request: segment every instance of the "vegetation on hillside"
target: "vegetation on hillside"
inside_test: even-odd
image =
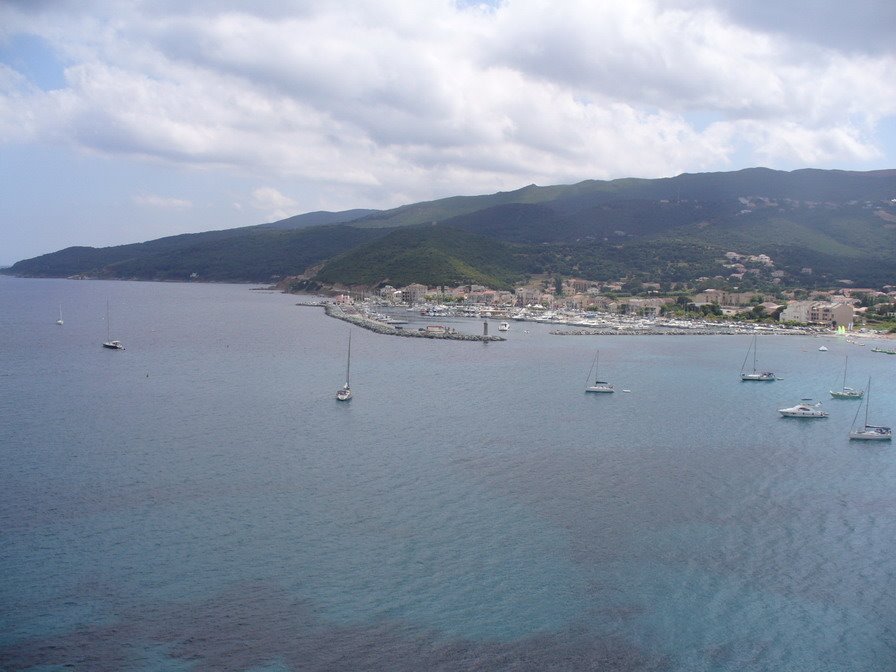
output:
[[[76,247],[20,262],[3,272],[29,276],[77,276],[178,280],[188,279],[267,282],[274,278],[299,275],[312,267],[322,268],[313,282],[346,285],[406,284],[417,282],[430,285],[471,283],[506,288],[526,275],[559,274],[594,280],[632,279],[645,282],[695,282],[706,277],[744,287],[775,283],[779,286],[821,287],[848,284],[876,287],[896,283],[896,178],[896,171],[853,172],[808,170],[785,172],[757,168],[727,173],[689,174],[658,180],[630,179],[541,187],[533,185],[514,191],[480,196],[447,198],[384,211],[354,210],[310,213],[255,227],[169,237],[144,243],[104,248]],[[725,258],[726,252],[770,256],[774,265],[736,269]]]

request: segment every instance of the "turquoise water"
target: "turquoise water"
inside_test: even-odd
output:
[[[543,325],[512,323],[507,342],[489,344],[393,338],[352,330],[352,402],[333,400],[344,373],[348,326],[285,295],[238,286],[0,279],[0,539],[0,670],[495,670],[594,669],[655,670],[893,670],[896,666],[896,462],[893,445],[851,445],[846,438],[857,403],[827,399],[827,390],[839,385],[846,353],[853,386],[873,377],[872,417],[896,425],[896,359],[835,339],[759,338],[760,363],[785,379],[772,383],[740,383],[738,374],[750,337],[557,337]],[[782,419],[775,410],[809,396],[822,399],[831,417],[817,422]],[[631,394],[587,395],[581,391],[596,347],[601,349],[601,375]],[[111,304],[113,333],[127,351],[104,351],[106,300]],[[54,325],[62,303],[65,326]]]

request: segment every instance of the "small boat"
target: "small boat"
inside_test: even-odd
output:
[[[592,393],[612,393],[615,391],[612,385],[607,382],[596,379],[593,385],[588,386],[585,388],[585,392]],[[597,375],[598,366],[599,360],[599,349],[595,354],[587,381],[591,380],[592,371],[596,377]]]
[[[807,400],[803,400],[798,404],[792,407],[779,409],[779,413],[785,417],[808,418],[824,418],[828,417],[828,413],[820,409],[820,403],[812,404],[807,403]]]
[[[830,393],[833,398],[842,399],[862,399],[864,395],[864,390],[859,390],[846,386],[846,377],[848,361],[848,356],[844,366],[843,383],[842,389],[838,390],[830,390]]]
[[[102,343],[102,347],[104,348],[116,350],[123,350],[125,349],[123,345],[119,340],[115,340],[111,338],[111,332],[110,309],[109,303],[107,300],[107,314],[106,318],[107,326],[107,341]]]
[[[756,334],[754,334],[751,344],[745,356],[741,371],[741,381],[763,381],[768,382],[777,380],[776,375],[772,372],[757,370]],[[745,372],[744,368],[749,357],[751,350],[753,354],[753,365],[752,372]]]
[[[819,351],[828,351],[828,348],[825,346],[823,345],[818,348]]]
[[[349,331],[347,364],[346,377],[346,381],[343,387],[338,390],[336,394],[336,399],[340,401],[349,401],[352,397],[349,380],[350,374],[351,337],[351,331]]]
[[[497,330],[504,332],[509,331],[509,323],[505,321],[502,321],[499,326]]]
[[[865,418],[863,427],[860,429],[856,429],[855,425],[861,406],[857,410],[849,436],[849,440],[884,440],[888,441],[892,439],[892,429],[888,427],[868,424],[868,410],[870,403],[870,376],[867,384],[868,394],[867,398],[862,401],[865,406]]]
[[[60,304],[59,311],[59,317],[56,322],[56,324],[60,326],[64,324],[63,319],[62,312],[62,308]]]

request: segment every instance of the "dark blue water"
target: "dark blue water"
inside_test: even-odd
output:
[[[774,383],[740,383],[739,372],[750,337],[557,337],[544,325],[512,323],[507,342],[485,344],[388,337],[352,330],[352,402],[340,405],[333,396],[343,381],[348,327],[289,296],[238,286],[0,279],[0,669],[7,670],[547,670],[894,670],[896,659],[896,445],[857,445],[846,440],[857,402],[828,400],[848,353],[852,386],[873,375],[872,420],[896,425],[896,359],[832,338],[762,337],[759,362],[785,379]],[[823,399],[831,417],[820,421],[783,420],[775,410],[809,396]],[[585,395],[582,390],[596,347],[600,347],[601,376],[631,394]],[[104,351],[106,300],[111,304],[112,336],[125,342],[126,352]],[[55,324],[62,303],[65,325]]]

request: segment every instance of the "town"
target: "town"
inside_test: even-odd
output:
[[[385,283],[377,289],[335,287],[333,302],[344,316],[352,313],[401,331],[402,321],[380,311],[400,308],[431,317],[461,317],[507,320],[529,320],[629,333],[674,333],[677,329],[689,334],[700,328],[707,333],[733,333],[757,329],[788,333],[816,333],[828,331],[879,336],[896,333],[896,286],[888,285],[881,288],[855,288],[846,280],[843,287],[832,289],[781,288],[774,262],[766,255],[744,256],[731,251],[726,255],[731,271],[729,277],[699,278],[694,284],[646,282],[624,279],[606,282],[556,276],[538,276],[511,291],[499,290],[476,284],[430,287],[416,282],[399,288]],[[739,288],[735,282],[756,287],[748,290]],[[749,282],[764,277],[765,282]]]

